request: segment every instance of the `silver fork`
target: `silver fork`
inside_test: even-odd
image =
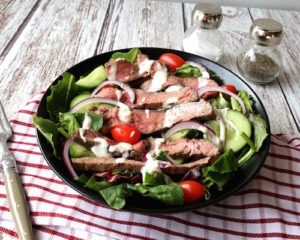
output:
[[[21,182],[19,176],[17,172],[16,162],[14,158],[10,152],[7,145],[7,141],[12,135],[11,128],[3,108],[3,107],[0,101],[0,163],[3,175],[7,198],[9,205],[10,211],[14,221],[18,235],[20,240],[32,240],[33,238],[31,221],[30,220],[27,202]]]

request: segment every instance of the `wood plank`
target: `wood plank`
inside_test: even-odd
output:
[[[280,47],[282,51],[283,59],[283,73],[278,77],[278,82],[282,89],[289,105],[290,109],[294,116],[298,128],[298,132],[300,132],[300,66],[300,54],[299,56],[300,48],[300,12],[273,10],[257,9],[250,9],[250,12],[253,18],[253,19],[262,18],[272,18],[282,23],[284,27],[284,35]]]
[[[248,40],[249,31],[252,21],[252,20],[247,8],[222,7],[224,18],[220,29],[224,35],[225,43],[225,47],[224,56],[219,63],[228,68],[237,74],[240,75],[236,67],[235,59],[240,49]],[[281,133],[294,134],[298,132],[298,130],[292,115],[289,110],[289,108],[279,84],[276,82],[263,86],[252,84],[254,83],[247,82],[257,94],[262,101],[269,117],[272,133]],[[191,24],[191,13],[193,8],[193,4],[185,4],[184,9],[185,21],[188,28]],[[278,116],[280,116],[280,124],[278,124]]]
[[[0,83],[1,87],[0,92],[0,96],[1,100],[5,105],[6,110],[9,117],[35,94],[43,90],[59,75],[69,67],[82,60],[92,56],[94,54],[104,18],[109,4],[109,1],[62,1],[58,5],[56,1],[42,0],[38,8],[33,16],[4,59],[0,59]]]
[[[17,33],[17,32],[21,30],[22,26],[26,24],[26,20],[30,17],[29,15],[33,14],[37,3],[38,2],[30,0],[20,1],[2,0],[0,3],[0,11],[1,15],[0,28],[0,56],[1,56],[6,47],[12,39]]]
[[[99,46],[97,50],[98,53],[115,49],[137,47],[161,47],[177,49],[181,49],[181,40],[183,36],[183,26],[182,3],[173,3],[154,1],[146,1],[134,0],[128,1],[112,0],[111,5],[110,12],[104,27],[105,31],[102,33]]]

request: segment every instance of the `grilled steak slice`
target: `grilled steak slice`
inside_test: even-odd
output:
[[[140,172],[141,168],[146,164],[143,162],[131,160],[126,160],[122,162],[117,162],[115,158],[93,157],[84,157],[82,158],[72,158],[72,163],[75,169],[81,171],[103,172],[122,171],[128,170],[136,172]],[[202,168],[212,163],[217,158],[213,157],[206,157],[196,161],[180,165],[171,165],[165,168],[161,168],[162,172],[168,174],[172,174],[181,175],[185,174],[190,170],[196,167]]]
[[[128,93],[124,90],[120,99],[118,99],[115,87],[109,87],[101,90],[97,93],[97,97],[110,98],[110,99],[119,100],[127,105],[132,108],[144,108],[155,109],[163,107],[175,105],[179,103],[196,101],[198,98],[196,91],[188,87],[183,88],[176,92],[160,92],[156,93],[152,92],[146,92],[142,90],[138,89],[134,89],[135,94],[136,98],[134,104],[131,104]]]
[[[160,150],[167,151],[170,156],[175,157],[188,157],[194,159],[198,159],[205,156],[210,157],[215,157],[219,156],[220,152],[219,148],[217,147],[212,143],[206,140],[200,139],[179,139],[181,140],[173,141],[168,141],[160,146]]]
[[[162,88],[165,89],[170,86],[177,85],[181,85],[187,87],[189,87],[195,90],[196,90],[201,87],[206,86],[218,86],[218,84],[213,80],[200,77],[199,78],[191,77],[180,77],[172,75],[170,75],[167,80],[163,85]],[[145,91],[149,91],[150,87],[152,84],[152,79],[150,79],[141,84],[140,88]],[[207,93],[202,96],[203,99],[207,99],[212,96],[215,96],[210,93]]]
[[[86,141],[85,141],[81,138],[79,130],[77,130],[72,133],[72,140],[84,146],[89,148],[96,144],[98,144],[93,140],[96,138],[102,138],[107,141],[107,142],[109,145],[113,145],[115,144],[114,140],[111,139],[101,133],[90,130],[84,130],[82,134]]]
[[[145,110],[133,109],[131,112],[131,124],[138,128],[140,132],[144,134],[148,134],[159,131],[170,127],[179,122],[194,119],[209,119],[214,116],[212,106],[207,101],[201,100],[203,101],[197,102],[183,103],[175,106],[167,111]],[[118,118],[118,108],[113,109],[109,109],[101,107],[97,108],[91,109],[91,113],[92,112],[96,114],[101,114],[106,122],[105,127],[103,127],[103,132],[108,132],[111,127],[118,124],[123,124]]]
[[[132,63],[128,61],[121,59],[117,60],[112,60],[105,64],[106,71],[108,79],[117,80],[122,82],[126,82],[126,83],[137,79],[142,77],[146,77],[150,75],[149,73],[140,74],[139,72],[139,68],[137,63]]]
[[[102,138],[107,141],[110,146],[116,145],[117,143],[113,140],[98,132],[93,131],[89,130],[84,130],[84,131],[83,135],[86,141],[83,140],[80,135],[79,130],[77,130],[72,133],[72,140],[80,144],[89,148],[98,143],[93,140],[96,138]],[[132,149],[129,154],[130,157],[136,159],[140,160],[143,154],[149,150],[150,145],[149,141],[147,139],[139,141],[135,144],[132,145]],[[122,155],[121,153],[117,152],[113,152],[112,155],[116,157],[118,157]]]

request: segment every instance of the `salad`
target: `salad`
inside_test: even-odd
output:
[[[112,208],[121,209],[126,205],[126,200],[132,197],[149,198],[169,206],[178,206],[209,198],[214,191],[223,191],[226,185],[233,177],[238,168],[250,159],[253,154],[259,151],[267,135],[266,123],[262,117],[254,112],[251,99],[246,91],[238,91],[234,85],[222,85],[220,78],[216,74],[200,64],[195,62],[186,61],[176,54],[170,53],[163,53],[159,59],[151,59],[135,47],[128,52],[117,52],[112,55],[110,61],[96,68],[86,76],[76,79],[71,73],[65,72],[59,82],[51,87],[51,93],[47,98],[48,119],[34,115],[33,119],[36,127],[47,140],[53,149],[54,156],[64,162],[72,177],[86,187],[95,190]]]

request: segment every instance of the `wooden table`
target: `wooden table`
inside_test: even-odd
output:
[[[33,0],[16,1],[2,0],[0,4],[0,99],[6,109],[8,117],[12,117],[14,113],[34,95],[45,89],[60,74],[73,65],[94,55],[111,50],[122,48],[148,46],[181,49],[181,42],[184,33],[191,24],[191,12],[194,4],[173,3],[139,0],[105,0],[99,1],[69,0],[65,1]],[[263,86],[251,85],[263,102],[269,116],[273,133],[300,134],[300,39],[300,12],[224,7],[223,8],[224,17],[221,29],[225,36],[225,55],[220,63],[237,73],[235,58],[239,49],[247,41],[249,29],[254,18],[269,17],[276,19],[284,25],[284,37],[281,45],[284,61],[284,70],[278,80],[271,84]]]

